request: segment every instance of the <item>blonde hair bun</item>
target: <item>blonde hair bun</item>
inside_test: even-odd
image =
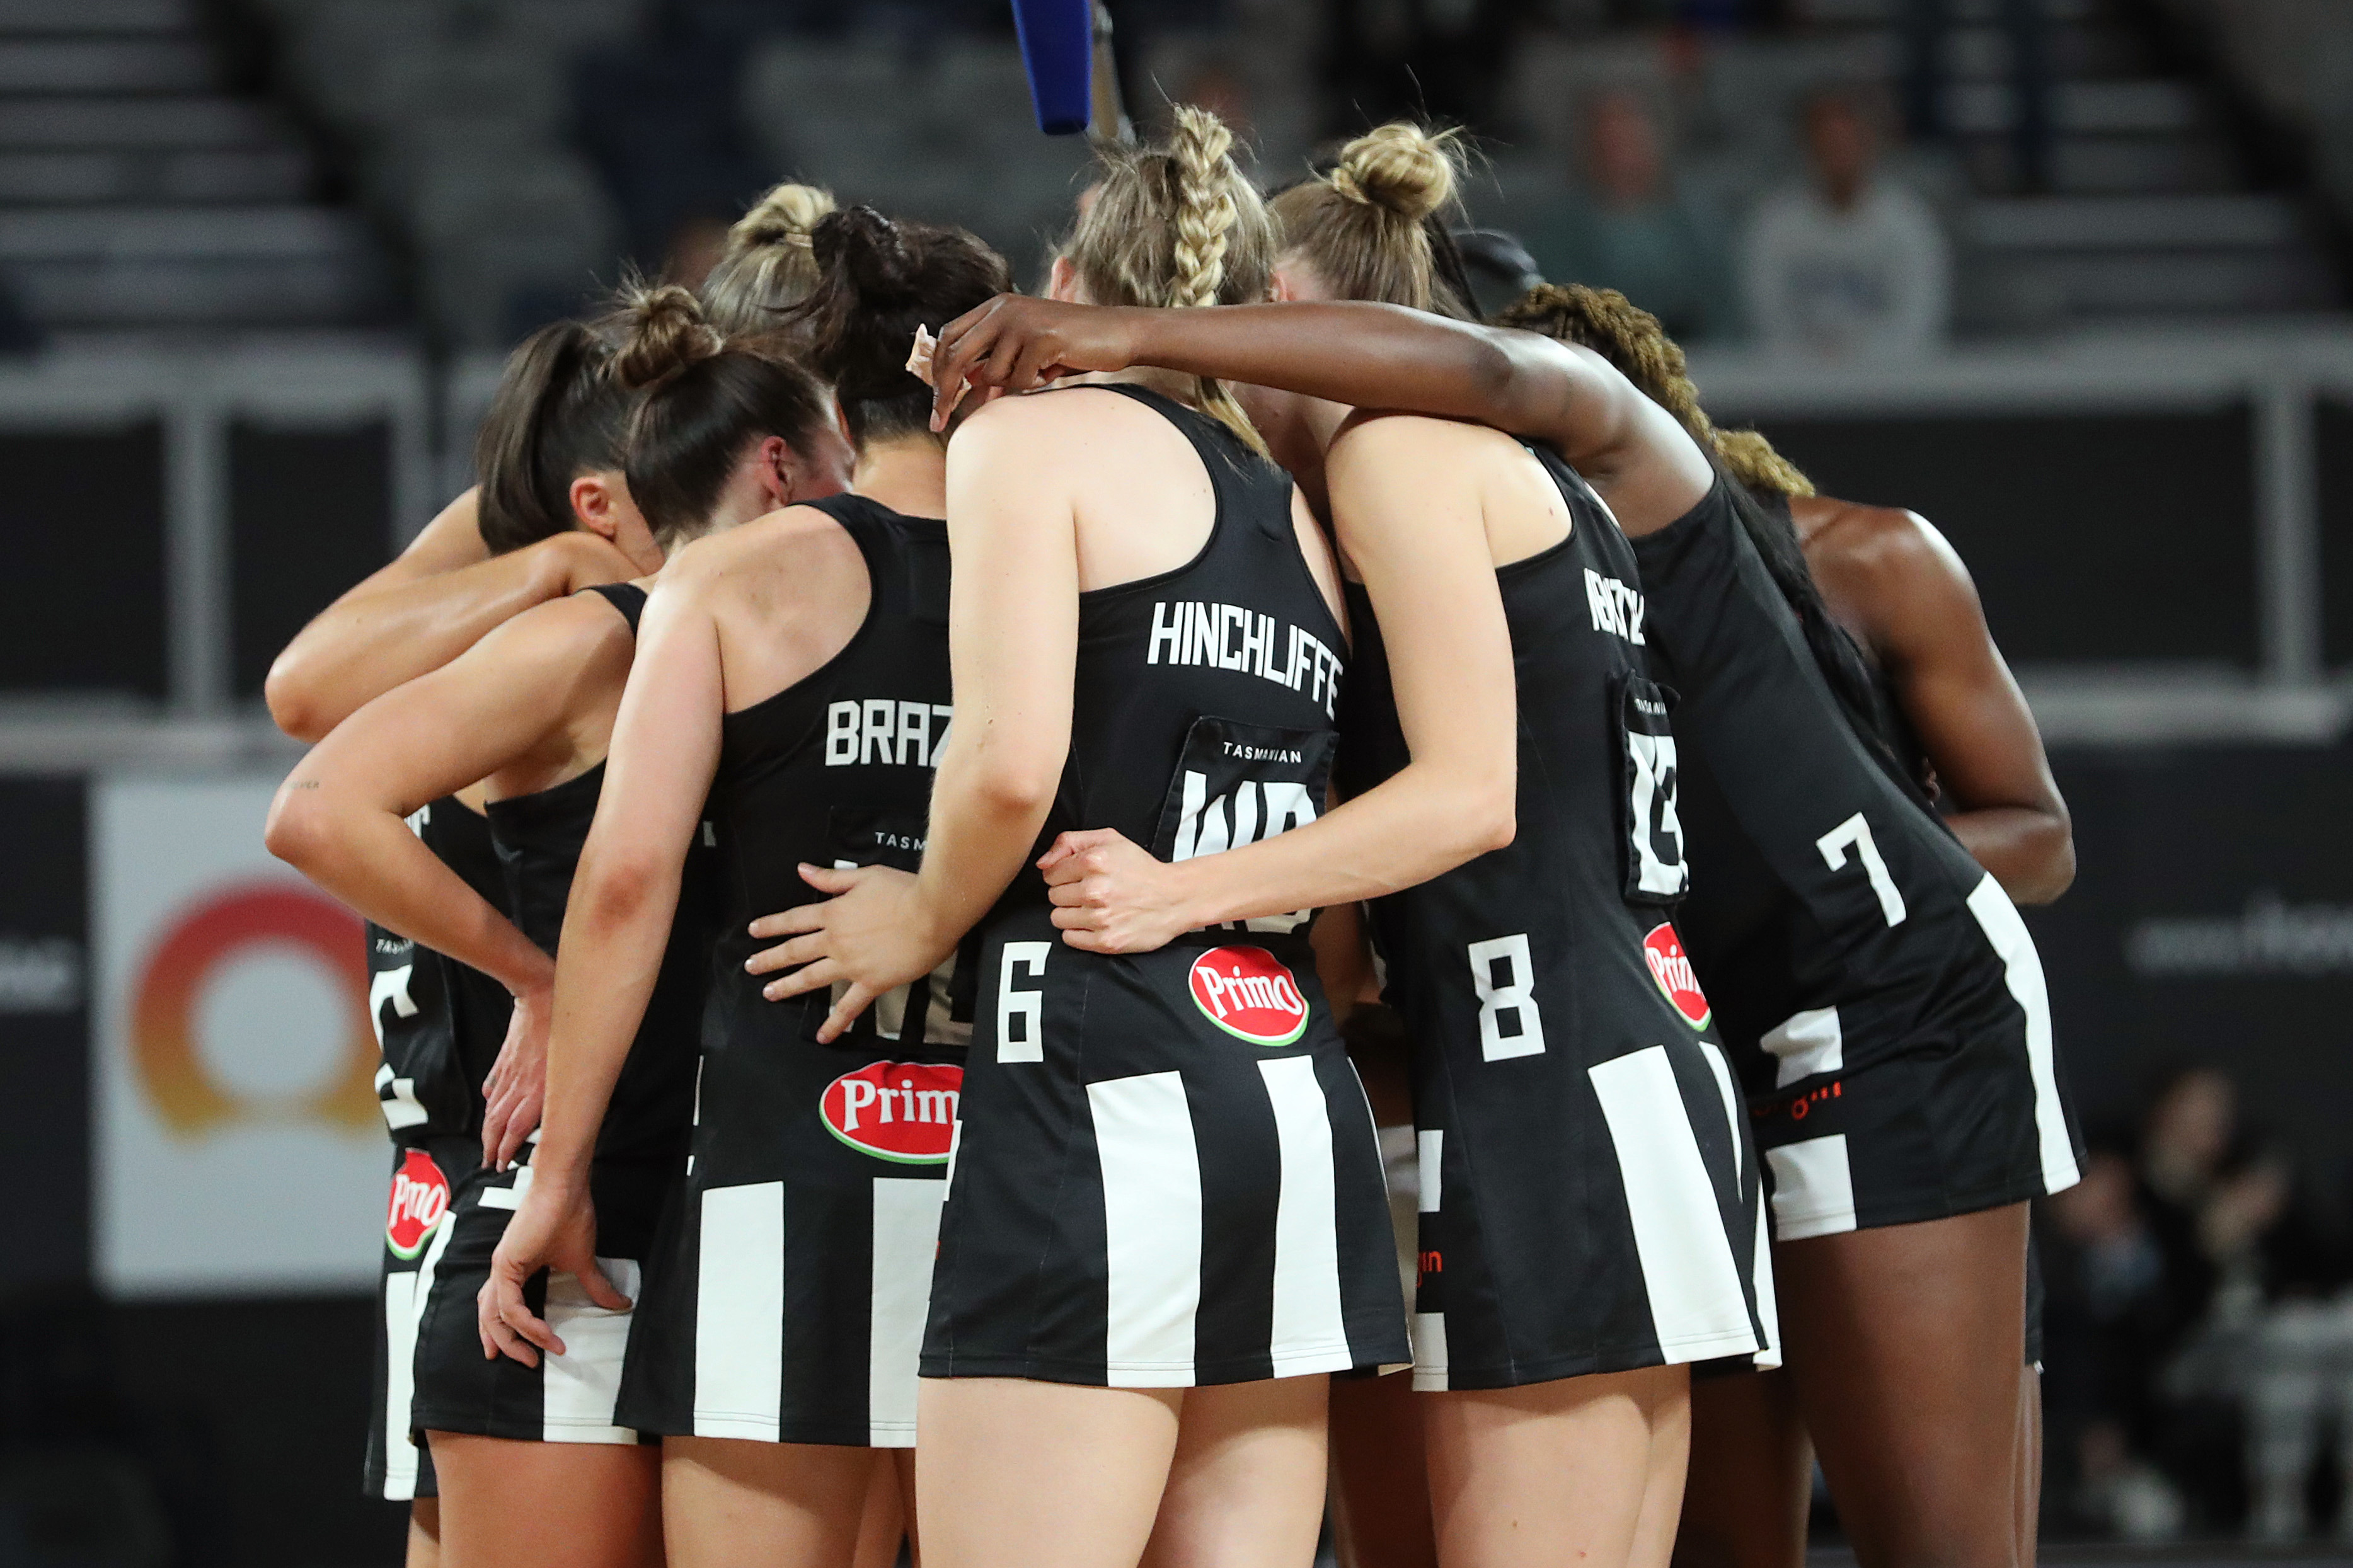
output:
[[[1408,222],[1419,223],[1445,207],[1455,197],[1462,160],[1460,132],[1451,129],[1435,134],[1414,123],[1399,121],[1384,124],[1345,144],[1329,181],[1345,196],[1385,210]]]
[[[772,188],[730,227],[726,250],[733,255],[768,245],[794,244],[807,247],[817,224],[838,209],[834,195],[824,188],[786,182]]]

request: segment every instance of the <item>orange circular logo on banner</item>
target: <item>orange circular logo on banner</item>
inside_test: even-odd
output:
[[[130,1016],[129,1045],[135,1071],[163,1121],[175,1131],[195,1135],[224,1122],[245,1119],[314,1118],[357,1128],[376,1121],[379,1099],[373,1084],[378,1055],[368,1015],[368,979],[362,925],[348,910],[318,893],[278,881],[251,881],[216,890],[175,917],[140,970]],[[207,1069],[196,1038],[195,1009],[204,987],[225,963],[263,944],[295,947],[336,977],[345,1002],[341,1065],[327,1086],[289,1102],[255,1100],[219,1083]]]

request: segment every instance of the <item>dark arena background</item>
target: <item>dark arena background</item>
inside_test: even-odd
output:
[[[2042,726],[2074,822],[2080,877],[2055,906],[2029,912],[2093,1155],[2088,1181],[2036,1218],[2050,1288],[2044,1538],[2052,1559],[2217,1562],[2336,1554],[2353,1536],[2353,18],[2316,0],[1112,0],[1125,101],[1148,130],[1172,100],[1207,102],[1244,131],[1261,181],[1293,178],[1317,146],[1399,112],[1469,127],[1479,153],[1462,221],[1519,237],[1546,276],[1619,286],[1668,320],[1719,423],[1754,423],[1831,494],[1922,511],[1964,556]],[[1077,193],[1083,142],[1039,135],[1006,6],[969,0],[0,0],[0,1185],[16,1202],[0,1250],[0,1565],[340,1568],[399,1561],[403,1512],[358,1492],[385,1152],[357,920],[264,853],[261,816],[295,756],[259,703],[270,658],[328,600],[379,564],[470,479],[472,437],[507,349],[635,268],[693,283],[744,203],[785,176],[984,234],[1034,287]],[[1885,340],[1826,335],[1775,259],[1767,218],[1827,167],[1817,113],[1832,98],[1854,117],[1862,178],[1927,216],[1926,272],[1836,286],[1918,289]],[[1835,1511],[1818,1499],[1816,1546],[1838,1550]]]

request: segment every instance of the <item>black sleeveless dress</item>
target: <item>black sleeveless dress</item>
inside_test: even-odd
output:
[[[1415,1386],[1428,1390],[1493,1388],[1769,1351],[1777,1335],[1758,1175],[1734,1081],[1670,914],[1689,883],[1677,811],[1677,751],[1668,693],[1646,675],[1643,605],[1628,542],[1598,496],[1555,455],[1529,447],[1560,489],[1572,521],[1567,539],[1496,573],[1514,648],[1518,706],[1517,829],[1513,844],[1372,904],[1375,937],[1387,962],[1387,999],[1401,1012],[1412,1040],[1420,1194]],[[1369,598],[1350,588],[1357,647],[1343,717],[1343,789],[1369,791],[1410,761]]]
[[[710,806],[722,909],[709,961],[694,1123],[685,1180],[664,1215],[633,1330],[619,1419],[648,1433],[851,1446],[909,1447],[914,1442],[916,1373],[971,1014],[953,994],[954,961],[927,983],[884,997],[831,1046],[815,1039],[834,999],[824,994],[772,1004],[743,965],[764,943],[747,935],[752,920],[820,899],[797,873],[799,864],[919,866],[935,758],[951,718],[946,620],[949,586],[946,528],[847,494],[814,503],[849,533],[865,560],[871,592],[866,619],[842,652],[805,679],[726,718]]]
[[[513,1167],[503,1173],[480,1172],[458,1195],[450,1222],[437,1239],[436,1282],[417,1334],[413,1420],[419,1428],[550,1442],[635,1443],[641,1438],[615,1415],[631,1314],[597,1309],[572,1276],[536,1275],[526,1286],[526,1300],[566,1344],[566,1352],[529,1368],[505,1356],[483,1357],[476,1324],[476,1300],[509,1218],[528,1189],[536,1131]],[[710,851],[699,842],[689,858],[660,973],[599,1131],[589,1179],[597,1216],[599,1261],[617,1289],[635,1300],[666,1193],[683,1168],[704,965],[712,939]],[[487,816],[506,886],[505,906],[517,926],[544,951],[556,953],[573,876],[596,812],[606,766],[602,763],[544,791],[491,803]],[[630,584],[585,589],[607,599],[635,631],[647,595]]]
[[[1682,692],[1683,816],[1695,876],[1678,921],[1716,1009],[1766,1155],[1776,1235],[1785,1240],[1947,1217],[2058,1192],[2077,1181],[2079,1144],[2056,1061],[2044,978],[2032,940],[2007,894],[1850,724],[1719,481],[1696,508],[1668,528],[1632,542],[1650,604],[1649,639],[1660,677]]]
[[[371,922],[365,927],[371,1012],[383,1059],[375,1079],[392,1141],[392,1175],[385,1230],[364,1488],[368,1495],[396,1501],[438,1495],[428,1449],[414,1438],[409,1409],[414,1388],[413,1361],[419,1320],[432,1291],[436,1271],[427,1266],[430,1244],[450,1211],[453,1194],[472,1179],[479,1165],[483,1082],[504,1039],[512,1000],[497,981]],[[485,818],[452,796],[428,803],[410,817],[410,827],[437,856],[494,907],[504,909],[506,892]]]
[[[1223,1384],[1401,1363],[1409,1358],[1379,1152],[1367,1105],[1314,977],[1305,912],[1195,931],[1149,954],[1094,955],[1060,942],[1041,877],[1027,868],[981,928],[977,1016],[922,1364],[925,1376],[1001,1376],[1134,1387]],[[1071,748],[1046,831],[1113,827],[1165,860],[1180,860],[1260,840],[1313,820],[1326,798],[1345,637],[1307,568],[1292,527],[1289,479],[1205,416],[1137,387],[1055,393],[1133,397],[1173,422],[1196,448],[1216,489],[1217,521],[1199,555],[1174,572],[1082,595]]]

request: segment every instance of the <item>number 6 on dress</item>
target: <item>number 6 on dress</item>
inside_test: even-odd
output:
[[[997,1061],[1002,1063],[1043,1061],[1043,990],[1021,988],[1014,984],[1018,971],[1033,979],[1041,979],[1053,945],[1048,942],[1009,942],[1003,948],[998,994]]]

